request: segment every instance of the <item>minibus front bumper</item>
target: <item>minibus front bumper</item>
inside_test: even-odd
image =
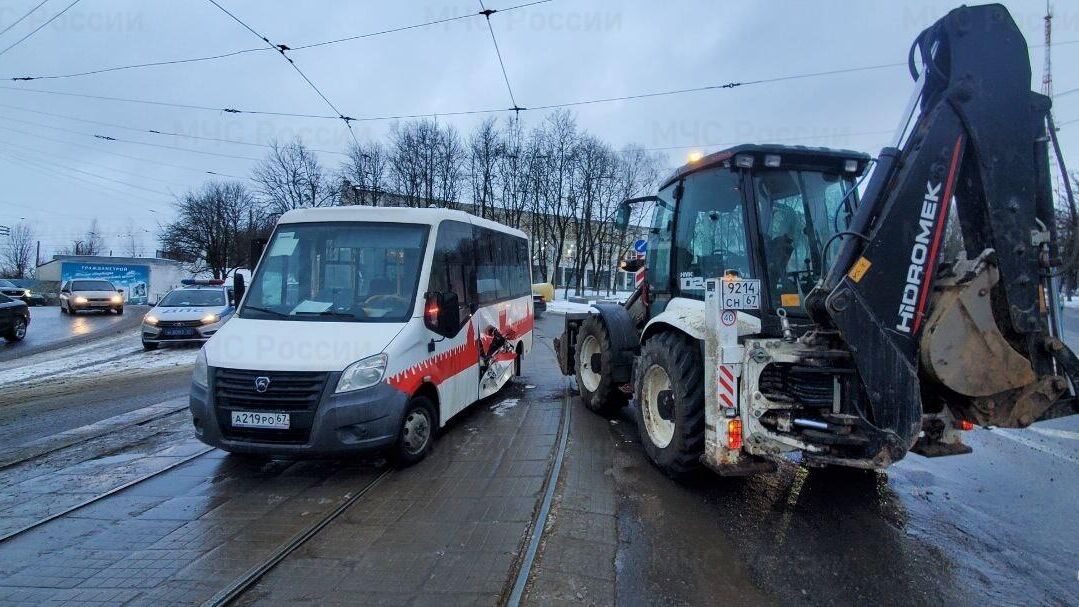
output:
[[[204,443],[230,452],[273,456],[328,457],[376,452],[395,444],[408,396],[382,382],[369,388],[342,393],[333,393],[341,373],[296,373],[231,370],[210,368],[208,387],[191,384],[190,407],[197,437]],[[233,412],[289,413],[289,428],[273,429],[235,427],[232,423]],[[262,393],[257,392],[255,380],[269,379],[269,387]]]

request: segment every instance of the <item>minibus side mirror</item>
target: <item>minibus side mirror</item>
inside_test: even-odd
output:
[[[425,295],[424,318],[425,326],[432,331],[444,337],[451,337],[457,334],[460,328],[460,305],[458,295],[452,292],[429,292]]]
[[[233,279],[233,286],[234,296],[233,294],[234,305],[238,306],[242,299],[245,292],[245,283],[243,275],[236,273]]]

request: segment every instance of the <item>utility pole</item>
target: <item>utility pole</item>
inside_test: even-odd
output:
[[[41,262],[41,241],[37,239],[36,244],[35,267],[40,266]]]

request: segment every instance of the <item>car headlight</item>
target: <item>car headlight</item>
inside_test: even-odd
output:
[[[123,299],[122,296],[118,295],[115,295],[111,296],[111,302],[114,303],[122,303]]]
[[[87,298],[82,296],[78,296],[74,298],[75,303],[81,304],[84,304],[88,302]]]
[[[27,297],[31,297],[31,291],[32,290],[26,289],[24,291],[24,296]]]
[[[343,372],[334,393],[347,392],[369,387],[379,383],[382,379],[386,369],[388,358],[386,354],[382,353],[350,364]]]
[[[208,388],[208,368],[206,355],[204,350],[200,349],[196,359],[195,366],[193,371],[192,380],[193,384],[204,388]]]
[[[220,320],[220,316],[217,314],[209,314],[201,318],[202,324],[206,325],[215,323]]]
[[[158,324],[159,320],[154,316],[149,314],[145,316],[144,321],[147,324],[154,326]]]

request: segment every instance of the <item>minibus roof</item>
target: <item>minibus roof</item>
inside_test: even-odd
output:
[[[435,225],[444,220],[453,220],[472,223],[476,225],[508,233],[528,239],[524,232],[462,211],[437,208],[416,208],[352,206],[295,209],[288,211],[280,217],[278,224],[325,222],[385,222]]]

